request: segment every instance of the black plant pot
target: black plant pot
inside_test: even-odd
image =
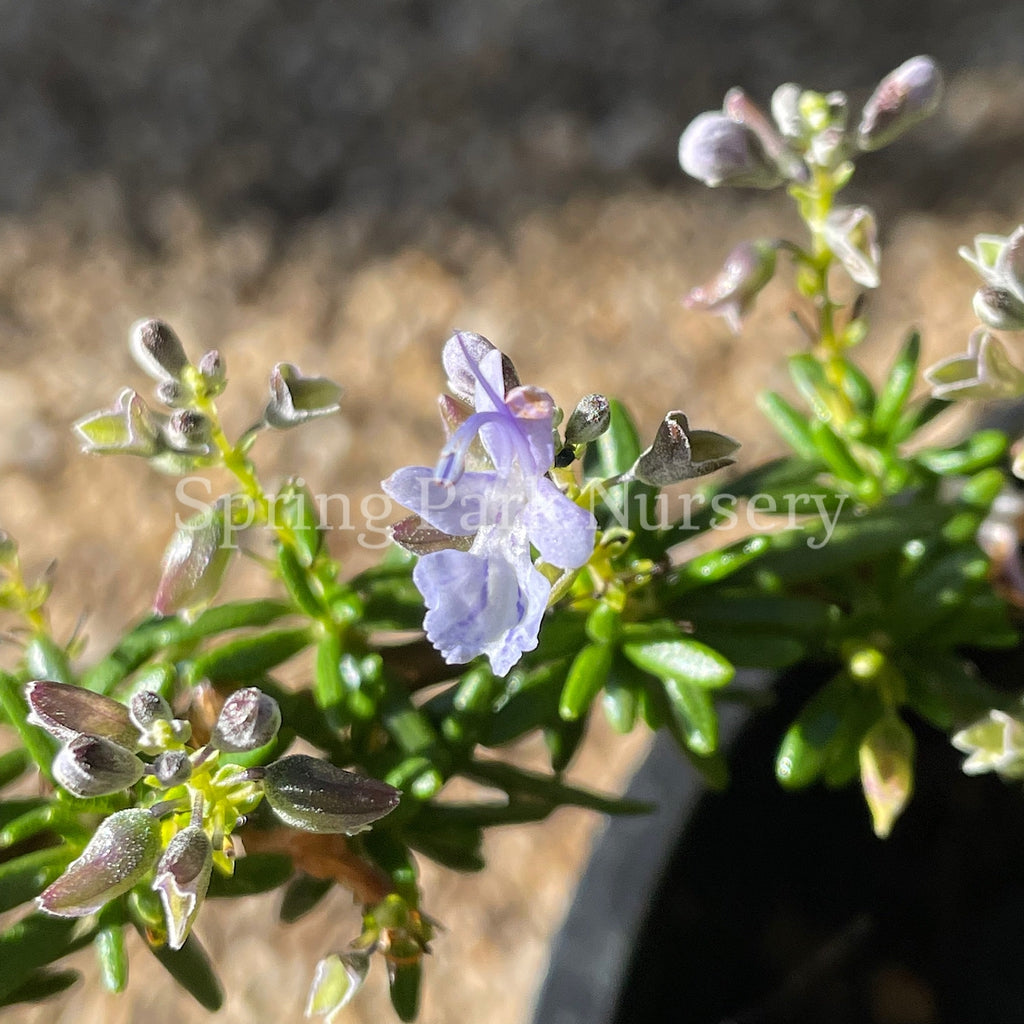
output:
[[[535,1024],[645,1024],[682,1021],[691,1024],[1024,1024],[1024,794],[993,776],[970,779],[961,772],[962,757],[934,729],[918,728],[916,796],[887,841],[874,837],[862,797],[855,786],[838,792],[816,787],[799,793],[783,792],[773,777],[774,754],[783,730],[821,677],[807,672],[781,679],[774,707],[753,717],[726,715],[723,734],[729,746],[732,780],[726,793],[708,793],[668,739],[659,738],[628,790],[630,797],[655,801],[660,809],[651,817],[611,820],[598,841],[556,944],[536,1009]]]

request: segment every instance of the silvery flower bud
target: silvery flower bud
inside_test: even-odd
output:
[[[219,350],[210,350],[201,357],[197,367],[203,379],[209,393],[215,394],[221,391],[226,381],[226,364]]]
[[[710,282],[692,289],[683,301],[687,307],[700,309],[723,316],[735,334],[740,332],[743,318],[750,310],[757,296],[773,277],[776,265],[777,243],[765,241],[745,242],[738,243],[727,256],[722,268]]]
[[[155,776],[164,788],[171,788],[187,781],[191,776],[192,767],[189,756],[185,750],[172,750],[158,754],[150,768],[151,774]]]
[[[213,729],[210,742],[214,748],[227,752],[242,752],[256,749],[268,743],[276,736],[281,724],[281,716],[279,706],[275,700],[255,687],[248,687],[232,693],[224,703]]]
[[[338,1014],[352,999],[362,986],[369,971],[370,957],[368,952],[361,950],[352,950],[341,954],[331,954],[317,963],[305,1010],[305,1017],[323,1016],[328,1024],[333,1024]]]
[[[757,138],[765,153],[786,178],[803,183],[810,182],[810,172],[800,155],[792,149],[776,127],[741,88],[732,88],[726,95],[722,110],[733,120],[749,128]]]
[[[941,73],[932,58],[925,56],[916,56],[903,63],[881,81],[863,108],[858,134],[858,145],[862,151],[874,151],[889,144],[917,123],[932,114],[940,102],[943,84]]]
[[[633,466],[624,476],[624,480],[636,479],[657,488],[708,474],[736,462],[732,456],[740,446],[734,439],[712,431],[691,431],[686,416],[679,410],[667,414],[659,428],[651,446],[641,454]]]
[[[994,273],[998,282],[1011,291],[1020,299],[1024,299],[1024,225],[1017,228],[1005,241],[1001,247],[995,262]]]
[[[303,376],[296,366],[285,363],[275,365],[270,378],[270,399],[264,413],[264,422],[275,429],[286,429],[303,423],[310,419],[336,413],[340,408],[341,387],[327,378]]]
[[[611,415],[608,399],[602,394],[588,394],[580,399],[566,424],[564,435],[566,444],[575,445],[593,442],[609,428]]]
[[[141,779],[145,771],[144,763],[130,751],[107,738],[82,734],[77,736],[58,752],[52,766],[53,776],[62,787],[75,795],[83,798],[102,796],[121,791],[133,785]]]
[[[157,381],[169,379],[178,380],[189,363],[182,344],[173,330],[168,324],[157,319],[146,319],[136,322],[132,327],[130,341],[131,352],[136,361],[143,370]]]
[[[40,909],[54,916],[79,917],[94,913],[110,901],[130,890],[146,873],[157,859],[160,846],[160,824],[147,810],[132,808],[113,813],[100,824],[81,855],[36,899]]]
[[[800,110],[800,98],[804,89],[794,83],[785,83],[776,88],[771,99],[771,112],[779,130],[784,137],[793,141],[803,141],[808,133],[808,128]]]
[[[784,177],[769,157],[755,134],[747,127],[718,112],[706,112],[696,116],[680,137],[678,154],[680,165],[686,173],[712,187],[723,185],[771,189],[782,183]]]
[[[312,832],[354,834],[364,830],[373,822],[386,815],[399,804],[400,792],[384,782],[340,769],[326,761],[304,755],[292,755],[267,766],[263,782],[266,799],[277,815],[291,827]]]
[[[165,440],[174,451],[194,455],[205,455],[211,452],[211,422],[206,416],[196,410],[184,408],[174,410],[162,432]]]
[[[131,720],[140,732],[148,729],[157,721],[170,721],[174,715],[167,701],[158,693],[148,690],[141,690],[132,694],[128,706],[128,713]]]
[[[1024,302],[1005,287],[986,286],[975,293],[973,301],[974,312],[986,325],[996,330],[1011,331],[1024,330]]]
[[[190,825],[173,836],[159,862],[152,888],[159,894],[164,909],[168,932],[168,944],[171,949],[180,949],[187,938],[209,886],[212,869],[213,857],[210,839],[199,826]]]
[[[164,554],[161,578],[154,601],[154,609],[158,614],[167,615],[177,612],[193,613],[213,599],[223,580],[236,548],[229,543],[228,514],[229,499],[220,499],[216,504],[186,522],[174,535]]]
[[[44,729],[65,745],[82,733],[103,737],[123,747],[134,749],[138,736],[138,731],[131,721],[128,709],[116,700],[81,687],[48,680],[33,680],[25,686],[25,695],[30,711],[28,720]]]

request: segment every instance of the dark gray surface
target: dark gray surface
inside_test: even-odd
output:
[[[629,799],[653,802],[658,809],[649,815],[610,818],[595,839],[592,853],[563,926],[553,941],[549,969],[534,1007],[534,1024],[612,1024],[619,992],[630,963],[634,942],[682,827],[707,788],[668,734],[662,730],[624,795]],[[745,708],[729,705],[720,710],[721,744],[726,747],[735,739],[749,715]],[[744,672],[736,684],[749,691],[767,689],[772,679],[767,673]]]

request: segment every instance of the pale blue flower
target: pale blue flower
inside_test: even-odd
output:
[[[383,482],[384,491],[447,536],[474,538],[468,550],[448,549],[422,555],[412,576],[427,605],[424,630],[449,663],[463,663],[486,653],[496,674],[505,675],[526,651],[534,650],[552,584],[534,565],[531,545],[545,563],[568,571],[583,566],[593,551],[597,523],[592,514],[563,495],[547,474],[554,462],[553,422],[554,404],[548,393],[536,387],[514,385],[506,392],[509,368],[501,353],[478,335],[457,333],[446,343],[443,361],[457,397],[472,401],[474,411],[454,429],[434,468],[422,466],[405,467]]]

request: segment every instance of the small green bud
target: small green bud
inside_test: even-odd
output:
[[[52,766],[54,779],[65,789],[77,796],[84,798],[102,796],[121,791],[133,785],[141,779],[146,770],[143,762],[130,751],[106,738],[83,734],[77,736],[58,752]]]
[[[927,56],[916,56],[903,63],[881,81],[863,108],[858,133],[858,145],[862,151],[872,151],[886,146],[936,110],[941,98],[943,85],[942,74],[933,60]]]
[[[913,787],[914,738],[910,728],[891,710],[869,730],[859,747],[859,757],[862,787],[871,813],[875,834],[880,838],[886,838],[911,797]]]
[[[197,825],[191,825],[174,834],[159,862],[152,888],[159,894],[164,910],[168,933],[168,944],[171,949],[180,949],[188,936],[208,889],[212,870],[213,854],[211,842],[205,832]]]
[[[264,422],[275,429],[288,429],[314,418],[336,413],[340,407],[341,387],[327,378],[303,376],[296,366],[285,363],[275,365],[270,378],[270,400],[264,412]]]
[[[275,700],[255,687],[247,687],[231,694],[224,703],[213,729],[210,742],[214,748],[227,752],[242,752],[254,750],[267,744],[276,736],[281,724],[280,708]]]
[[[212,350],[205,353],[201,358],[197,367],[205,385],[208,395],[215,396],[222,391],[226,382],[226,364],[220,352],[216,350]]]
[[[36,899],[40,909],[54,916],[79,917],[94,913],[107,903],[128,891],[143,877],[157,859],[160,846],[160,824],[147,810],[132,808],[113,813],[101,823],[79,858],[72,862],[64,873]]]
[[[163,321],[156,319],[142,319],[133,325],[130,338],[130,348],[133,356],[138,364],[149,376],[158,381],[169,379],[178,380],[189,363],[182,344],[171,327]]]
[[[611,417],[609,400],[602,394],[589,394],[580,399],[566,424],[564,435],[566,444],[577,445],[594,441],[608,429]]]
[[[128,709],[116,700],[77,686],[46,680],[33,680],[25,686],[25,696],[30,709],[28,720],[44,729],[62,743],[68,743],[82,733],[104,737],[123,747],[134,749],[138,738],[138,731],[132,723]]]
[[[313,832],[354,834],[364,830],[373,822],[387,814],[399,804],[400,792],[386,783],[337,768],[328,762],[305,755],[292,755],[267,766],[263,782],[266,799],[277,815],[291,827]]]

